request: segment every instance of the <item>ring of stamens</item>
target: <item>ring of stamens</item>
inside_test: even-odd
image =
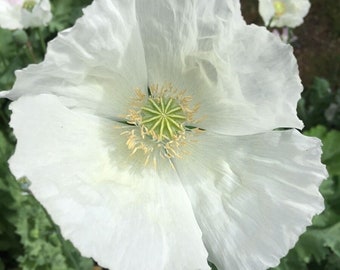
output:
[[[179,91],[170,84],[166,84],[161,87],[157,85],[151,85],[148,90],[148,96],[139,89],[136,89],[136,95],[130,104],[131,106],[129,112],[125,117],[126,123],[130,125],[127,131],[120,133],[127,136],[127,140],[126,144],[132,155],[136,154],[137,152],[142,153],[145,157],[144,166],[152,159],[155,165],[158,161],[156,155],[158,152],[160,156],[169,160],[170,164],[172,164],[171,158],[180,158],[187,153],[184,149],[186,144],[193,142],[192,135],[203,130],[194,126],[198,121],[194,119],[194,115],[200,107],[197,105],[191,106],[192,97],[185,95],[185,91]],[[131,125],[135,125],[138,129],[131,128]]]
[[[31,12],[35,6],[36,5],[36,1],[32,0],[26,0],[23,4],[23,5],[22,7],[27,10]]]
[[[280,0],[276,0],[275,2],[274,0],[273,6],[274,4],[275,17],[279,17],[283,15],[285,13],[286,9],[286,7],[284,3]]]
[[[186,117],[181,107],[175,99],[171,98],[167,98],[162,97],[158,98],[149,98],[146,103],[141,109],[141,113],[142,119],[141,124],[148,132],[152,133],[157,141],[171,140],[177,135],[185,131],[184,130],[183,124],[186,121]]]

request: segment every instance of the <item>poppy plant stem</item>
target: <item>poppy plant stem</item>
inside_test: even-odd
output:
[[[37,62],[36,57],[35,55],[30,41],[27,41],[25,47],[25,49],[26,53],[32,62],[35,63]]]
[[[43,28],[39,27],[37,33],[38,31],[38,34],[42,50],[44,55],[45,55],[46,51],[46,46],[45,41],[43,35],[42,29]]]

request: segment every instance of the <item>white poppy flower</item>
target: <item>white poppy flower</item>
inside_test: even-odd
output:
[[[32,182],[31,190],[59,226],[64,237],[71,240],[84,256],[92,257],[104,267],[123,270],[178,270],[209,269],[207,259],[215,264],[219,270],[234,269],[265,269],[278,264],[280,259],[295,243],[314,215],[321,212],[325,206],[317,188],[327,174],[320,160],[320,140],[301,135],[294,129],[282,131],[273,130],[280,127],[302,128],[302,123],[296,116],[296,105],[302,89],[295,59],[290,46],[283,43],[263,27],[247,26],[241,16],[239,2],[235,0],[193,1],[171,0],[98,0],[84,10],[84,16],[71,28],[62,32],[49,45],[44,62],[16,72],[17,80],[12,90],[0,94],[13,100],[11,125],[18,140],[15,153],[9,162],[13,174],[18,178],[25,176]]]
[[[265,23],[265,25],[269,25],[271,27],[283,27],[285,26],[293,28],[298,26],[303,23],[303,19],[307,14],[310,8],[310,4],[309,0],[259,0],[259,12],[263,19]]]
[[[0,27],[13,30],[18,29],[33,27],[37,27],[45,25],[52,19],[51,6],[49,0],[0,0]]]

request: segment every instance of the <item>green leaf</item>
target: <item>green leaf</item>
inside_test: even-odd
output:
[[[9,171],[7,161],[13,150],[13,145],[8,141],[3,132],[0,131],[0,203],[1,212],[0,217],[0,258],[2,258],[1,264],[4,265],[4,269],[9,269],[17,267],[16,259],[22,252],[22,248],[19,237],[15,232],[18,221],[17,210],[20,206],[22,196],[21,196],[19,187]],[[0,114],[3,114],[2,110]]]
[[[309,262],[312,256],[319,264],[323,261],[329,253],[329,249],[333,252],[338,256],[340,256],[340,221],[334,225],[330,227],[321,229],[317,228],[311,228],[304,234],[300,238],[298,245],[296,246],[297,250],[301,252],[300,257],[302,257],[301,254],[304,254],[304,258],[306,258],[306,262]]]
[[[323,148],[322,162],[327,165],[327,168],[330,174],[335,175],[340,175],[340,131],[334,130],[329,131],[323,126],[317,126],[304,133],[305,135],[317,137],[321,139],[323,144]]]
[[[323,162],[327,165],[328,172],[334,175],[340,175],[340,132],[334,130],[329,132],[326,136],[323,141],[324,145],[323,149],[324,153],[322,157]]]
[[[209,262],[208,263],[208,264],[211,268],[211,270],[219,270],[217,268],[213,263]]]
[[[288,254],[287,256],[281,259],[280,265],[274,268],[270,268],[272,269],[281,270],[308,270],[305,261],[302,260],[299,256],[296,251],[296,249],[292,249]]]
[[[312,127],[316,125],[321,124],[325,125],[328,123],[325,114],[325,112],[329,107],[333,99],[333,94],[330,88],[328,81],[322,78],[315,77],[312,85],[304,89],[302,96],[298,104],[298,115],[303,121],[307,130]]]
[[[334,254],[333,254],[329,256],[327,262],[325,262],[326,266],[325,264],[325,270],[339,270],[340,268],[340,257]]]
[[[49,31],[52,32],[57,32],[69,27],[74,24],[75,20],[81,16],[82,14],[82,8],[88,5],[93,1],[91,0],[63,0],[62,2],[58,0],[53,0],[51,1],[52,7],[53,18],[49,25]]]
[[[308,230],[307,232],[302,235],[301,236],[295,248],[298,255],[305,263],[310,263],[313,258],[317,261],[315,262],[321,263],[326,257],[329,253],[329,250],[324,248],[324,240],[320,238],[318,234],[314,231],[312,230]]]
[[[18,258],[20,269],[27,270],[38,270],[42,269],[57,270],[61,269],[65,270],[78,269],[91,269],[93,265],[92,260],[81,257],[79,253],[70,242],[63,240],[59,233],[59,229],[53,223],[41,205],[30,195],[28,195],[25,202],[20,209],[19,214],[20,222],[17,227],[17,231],[21,238],[22,245],[24,246],[24,254]]]

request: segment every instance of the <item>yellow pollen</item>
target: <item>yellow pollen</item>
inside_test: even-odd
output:
[[[282,1],[278,0],[276,1],[274,1],[273,6],[274,4],[275,16],[275,17],[279,17],[283,15],[284,14],[286,10],[286,6],[285,5]]]
[[[22,7],[27,10],[31,12],[32,12],[32,11],[36,4],[36,1],[32,0],[26,0],[23,4],[23,6]]]

